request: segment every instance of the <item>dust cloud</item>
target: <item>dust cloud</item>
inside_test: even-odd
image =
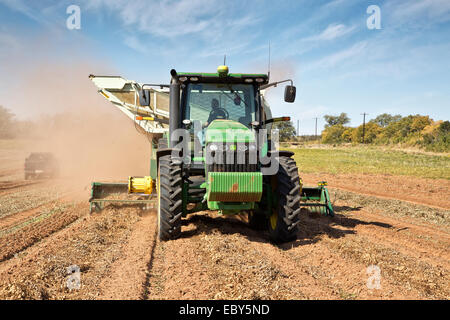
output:
[[[99,94],[95,85],[88,79],[89,74],[119,74],[103,63],[95,63],[90,59],[80,56],[68,58],[57,58],[53,56],[42,54],[43,46],[35,46],[40,52],[38,60],[25,57],[11,57],[1,62],[14,71],[8,82],[8,94],[2,98],[2,104],[10,108],[18,120],[27,121],[26,134],[20,138],[29,140],[25,152],[52,152],[58,160],[62,179],[66,179],[68,184],[86,187],[93,181],[113,181],[126,180],[129,175],[141,176],[150,174],[150,144],[146,136],[138,133],[132,121]]]

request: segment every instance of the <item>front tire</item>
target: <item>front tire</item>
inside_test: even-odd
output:
[[[295,160],[286,156],[280,156],[279,160],[280,164],[279,170],[277,174],[271,178],[271,183],[274,200],[278,203],[272,209],[268,224],[269,226],[270,239],[276,243],[282,243],[292,241],[297,238],[300,208],[301,192],[301,184]]]
[[[158,191],[158,229],[159,239],[163,241],[175,239],[179,237],[181,233],[181,219],[183,211],[182,196],[182,166],[181,161],[174,161],[170,155],[159,157],[158,168],[158,179],[157,183]]]

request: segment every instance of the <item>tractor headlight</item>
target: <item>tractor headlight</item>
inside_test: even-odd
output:
[[[216,144],[210,144],[209,147],[210,150],[213,151],[217,151],[218,149],[218,145]]]
[[[256,151],[256,145],[254,144],[250,144],[249,146],[249,150],[252,151]]]

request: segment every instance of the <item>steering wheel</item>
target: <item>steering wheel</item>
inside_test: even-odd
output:
[[[218,108],[211,110],[209,117],[211,119],[229,119],[229,114],[227,110],[221,107],[218,107]]]

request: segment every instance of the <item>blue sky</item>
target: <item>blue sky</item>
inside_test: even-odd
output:
[[[205,0],[157,1],[94,0],[88,1],[38,1],[0,0],[0,92],[0,104],[15,110],[20,103],[10,92],[19,88],[14,84],[13,66],[23,69],[42,60],[76,64],[89,60],[90,73],[112,73],[143,82],[168,82],[170,70],[212,72],[222,63],[224,53],[231,72],[266,72],[268,63],[268,46],[271,42],[271,80],[293,79],[297,87],[297,100],[293,105],[282,102],[283,87],[274,88],[267,93],[274,115],[290,115],[295,123],[300,120],[300,134],[314,134],[314,118],[319,116],[319,130],[324,126],[323,115],[347,112],[352,120],[351,126],[362,123],[362,112],[369,113],[369,119],[383,112],[405,115],[418,113],[429,115],[434,119],[450,120],[450,0],[370,1],[343,0],[325,1],[312,0],[284,1],[227,1]],[[81,30],[66,29],[66,8],[73,3],[81,8]],[[366,22],[370,15],[366,11],[369,5],[378,5],[381,10],[381,29],[368,30]]]

